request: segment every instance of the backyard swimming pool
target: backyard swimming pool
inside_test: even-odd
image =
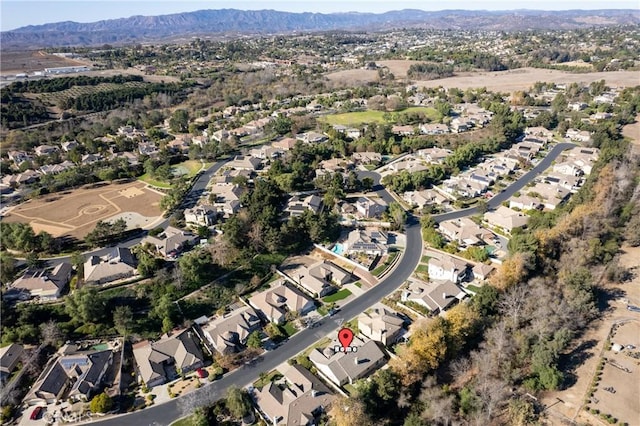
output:
[[[335,244],[331,251],[336,254],[341,255],[342,255],[344,251],[344,247],[342,244],[338,243],[336,244]]]

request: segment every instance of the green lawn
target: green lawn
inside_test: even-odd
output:
[[[359,281],[353,284],[359,288],[362,288],[362,283]]]
[[[148,173],[146,173],[141,176],[137,179],[154,186],[155,186],[159,188],[163,188],[168,189],[172,188],[171,184],[167,182],[156,180],[150,177]]]
[[[421,260],[420,262],[424,264],[428,264],[428,263],[431,258],[430,256],[422,256]]]
[[[473,285],[467,285],[466,288],[467,289],[474,293],[478,293],[476,292],[480,291],[480,287]]]
[[[328,310],[325,306],[321,306],[317,308],[317,312],[322,316],[324,316],[328,314]]]
[[[337,292],[328,296],[324,297],[322,300],[326,303],[332,303],[346,298],[352,294],[348,289],[342,289]]]
[[[417,266],[416,271],[417,272],[423,274],[428,274],[428,266],[426,265],[421,264]]]
[[[324,116],[320,120],[332,125],[340,124],[341,125],[352,125],[354,126],[365,123],[383,123],[387,122],[384,117],[387,113],[390,118],[390,123],[394,123],[399,115],[410,112],[422,112],[432,121],[439,121],[441,117],[439,113],[434,108],[426,107],[411,107],[404,110],[396,112],[388,112],[371,110],[334,114]]]
[[[372,271],[370,272],[375,276],[377,276],[381,274],[394,260],[399,254],[401,252],[397,251],[395,252],[391,252],[388,256],[388,257],[387,261],[383,264],[377,267]]]
[[[282,325],[281,328],[286,335],[287,337],[291,337],[293,335],[298,331],[293,322],[289,321]]]
[[[357,391],[354,386],[348,383],[343,386],[343,387],[346,392],[350,395],[352,396],[356,396],[358,394]]]
[[[270,372],[263,378],[265,379],[259,379],[253,383],[254,387],[259,388],[261,388],[270,382],[278,379],[282,377],[282,373],[281,375],[277,370],[274,370]]]

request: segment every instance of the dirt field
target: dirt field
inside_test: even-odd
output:
[[[609,86],[634,86],[640,84],[640,79],[637,71],[594,72],[590,73],[570,73],[562,71],[530,68],[523,68],[514,70],[495,72],[462,73],[456,76],[437,80],[418,81],[414,84],[420,87],[436,87],[441,86],[445,88],[455,87],[461,89],[484,87],[491,91],[509,92],[528,89],[536,82],[570,83],[575,82],[589,84],[594,81],[605,80]]]
[[[0,61],[0,74],[4,74],[27,73],[35,71],[40,71],[46,68],[79,65],[86,65],[85,62],[64,58],[38,51],[24,51],[20,52],[3,52]]]
[[[615,343],[636,345],[636,352],[640,346],[640,339],[638,333],[640,325],[640,314],[627,310],[627,304],[640,306],[640,247],[635,248],[623,246],[620,265],[629,269],[633,275],[633,280],[620,285],[610,286],[608,290],[619,290],[621,297],[610,302],[610,307],[601,320],[597,321],[576,344],[571,354],[572,361],[579,365],[569,374],[575,378],[575,382],[563,391],[546,393],[540,401],[548,407],[545,411],[550,424],[563,425],[572,422],[595,425],[607,424],[601,417],[586,411],[584,407],[588,405],[590,409],[596,409],[603,414],[610,414],[621,422],[626,422],[630,425],[638,425],[640,417],[640,404],[638,404],[638,395],[640,391],[640,365],[623,352],[616,355],[605,347],[605,342],[614,324],[626,324],[619,326],[611,340]],[[628,369],[632,372],[626,372],[610,363],[605,364],[601,380],[593,397],[589,398],[589,391],[599,363],[603,356]],[[613,386],[615,394],[603,389]]]
[[[363,85],[372,82],[378,81],[378,72],[374,70],[354,69],[352,70],[338,71],[327,75],[326,77],[337,86],[346,86]]]
[[[81,189],[48,195],[35,200],[30,200],[11,209],[2,220],[9,222],[21,222],[31,224],[36,232],[45,231],[55,236],[69,235],[78,238],[82,238],[92,230],[98,220],[106,220],[112,218],[133,218],[137,219],[134,225],[138,227],[140,223],[150,223],[162,213],[159,206],[160,194],[147,188],[143,182],[130,182],[121,184],[116,183],[112,184],[103,183],[88,185]]]
[[[401,60],[386,60],[382,61],[376,61],[377,66],[387,67],[392,74],[398,79],[402,79],[407,78],[407,74],[409,67],[413,64],[422,63],[425,61]]]

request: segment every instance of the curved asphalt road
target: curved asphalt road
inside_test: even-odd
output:
[[[342,323],[358,315],[391,293],[406,281],[420,261],[422,252],[422,241],[419,220],[410,214],[406,225],[407,245],[397,266],[390,274],[377,285],[362,295],[341,307],[340,311],[332,317],[325,317],[317,328],[303,329],[292,337],[283,345],[272,351],[266,352],[250,365],[246,365],[227,374],[219,380],[208,384],[186,396],[144,410],[117,416],[97,422],[102,426],[168,425],[177,419],[192,412],[194,406],[210,404],[223,397],[226,389],[233,386],[244,387],[258,379],[260,373],[270,371],[324,337],[336,338],[335,334]],[[525,186],[543,171],[565,150],[577,146],[570,143],[560,143],[554,147],[539,164],[502,192],[488,201],[489,208],[495,208]],[[394,201],[392,197],[380,184],[380,176],[374,172],[359,171],[359,178],[367,176],[374,179],[374,189],[382,199],[388,202]],[[434,216],[437,222],[471,215],[479,213],[475,207],[463,210]],[[181,400],[188,400],[190,404],[181,404]],[[190,411],[185,411],[186,405],[190,405]]]

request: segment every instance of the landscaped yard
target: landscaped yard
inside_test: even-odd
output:
[[[282,377],[282,374],[277,371],[278,370],[274,370],[263,376],[261,374],[261,378],[257,380],[252,384],[256,388],[261,388],[269,383],[278,379]]]
[[[441,118],[439,113],[434,108],[426,107],[411,107],[404,110],[396,112],[388,112],[371,110],[345,113],[327,115],[321,119],[331,125],[358,125],[364,123],[383,123],[387,122],[392,123],[396,122],[398,116],[404,113],[409,113],[422,112],[432,121],[438,122]],[[389,121],[385,120],[385,117],[390,117]]]
[[[293,322],[289,321],[282,325],[281,328],[283,330],[287,337],[291,337],[293,335],[298,331]]]
[[[478,293],[476,292],[480,291],[480,287],[473,285],[470,284],[465,287],[465,288],[470,291],[474,293]]]
[[[388,266],[392,263],[399,254],[401,252],[398,251],[389,253],[388,257],[385,263],[375,268],[372,272],[373,275],[376,276],[380,275],[382,272],[386,270]]]
[[[159,188],[163,188],[167,189],[172,188],[171,184],[166,182],[154,179],[147,173],[146,173],[139,177],[138,176],[138,180],[142,181],[151,185]]]
[[[337,292],[328,296],[327,296],[322,299],[325,303],[332,303],[346,298],[352,294],[348,289],[342,289]]]

